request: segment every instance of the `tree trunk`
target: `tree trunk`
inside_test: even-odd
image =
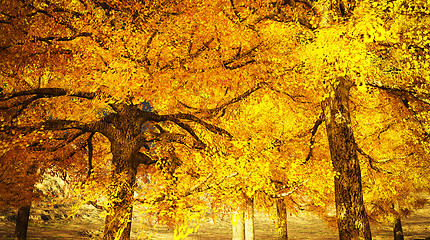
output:
[[[27,234],[28,225],[30,212],[31,206],[31,204],[27,204],[29,205],[21,206],[18,210],[16,222],[16,226],[15,228],[14,239],[17,240],[26,240]]]
[[[245,220],[245,240],[254,240],[255,233],[254,226],[254,199],[252,198],[248,198],[246,203]]]
[[[340,77],[337,79],[338,85],[335,87],[334,92],[323,104],[326,128],[331,158],[335,173],[335,193],[336,211],[339,235],[340,240],[371,240],[371,235],[370,228],[363,200],[361,176],[361,172],[357,155],[355,140],[353,134],[349,110],[349,92],[353,83],[348,77]]]
[[[233,233],[232,240],[245,240],[245,229],[244,212],[242,211],[235,211],[233,212],[232,213],[232,219]]]
[[[132,215],[134,196],[134,190],[136,179],[137,167],[138,165],[134,162],[133,155],[135,152],[133,149],[132,144],[121,144],[113,143],[111,146],[113,157],[112,161],[114,168],[112,175],[112,185],[110,186],[109,193],[108,214],[105,220],[104,240],[130,240]]]
[[[278,240],[288,240],[287,227],[287,215],[286,206],[283,199],[279,198],[281,199],[277,199],[276,208],[277,206],[277,234]]]
[[[109,198],[109,205],[108,214],[105,220],[104,240],[129,240],[131,232],[131,223],[132,219],[133,201],[134,195],[133,186],[135,182],[135,176],[128,176],[132,174],[127,173],[126,181],[120,179],[120,176],[115,176],[114,178],[115,184],[112,186],[111,191]]]
[[[403,232],[402,228],[401,221],[400,217],[398,217],[397,216],[396,221],[394,225],[394,240],[404,240]]]

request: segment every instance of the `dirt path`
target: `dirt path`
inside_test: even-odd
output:
[[[44,222],[33,218],[30,223],[29,227],[28,236],[28,240],[56,240],[63,239],[72,240],[89,239],[92,234],[100,235],[103,224],[103,220],[98,215],[97,211],[93,211],[86,209],[91,212],[78,219],[67,220],[51,220]],[[337,240],[337,235],[336,229],[328,227],[326,223],[315,217],[310,216],[306,217],[301,217],[291,216],[288,220],[289,240],[300,240],[304,239],[315,240]],[[405,240],[422,239],[426,237],[430,237],[430,206],[428,205],[423,209],[419,210],[403,221],[403,228],[405,235]],[[197,233],[194,233],[187,237],[186,240],[227,240],[231,239],[231,224],[230,219],[221,219],[214,224],[209,220],[201,225]],[[256,231],[256,239],[267,240],[276,240],[275,223],[263,213],[257,213],[255,225]],[[393,240],[392,227],[385,225],[372,225],[372,230],[373,240]],[[154,240],[173,239],[173,231],[165,227],[155,227],[157,228],[146,229],[145,234]],[[3,219],[0,223],[0,240],[6,240],[13,239],[14,223]],[[138,226],[134,223],[132,231],[132,240],[146,239]]]

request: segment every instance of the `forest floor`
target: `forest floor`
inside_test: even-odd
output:
[[[99,239],[101,235],[103,226],[103,220],[99,215],[98,211],[89,206],[82,209],[78,215],[73,218],[65,219],[58,216],[59,206],[55,208],[49,209],[37,207],[33,208],[29,225],[28,236],[29,240],[91,239],[91,236],[95,236],[95,239]],[[338,239],[336,229],[329,227],[324,221],[312,216],[290,216],[288,219],[288,232],[290,240],[300,240],[304,239],[319,240],[334,240]],[[418,210],[402,221],[405,236],[405,240],[422,239],[430,236],[430,205],[428,204],[422,209]],[[185,240],[226,240],[231,239],[232,231],[231,219],[227,216],[222,219],[217,220],[215,225],[211,220],[202,223],[198,231],[189,235]],[[132,240],[147,239],[161,240],[164,239],[173,239],[173,231],[165,227],[159,227],[147,228],[143,231],[137,220],[139,216],[135,216],[132,231]],[[269,240],[276,240],[275,224],[273,220],[263,213],[256,213],[255,227],[256,239]],[[13,239],[14,225],[12,214],[7,217],[4,214],[0,219],[0,240],[6,240]],[[372,231],[373,240],[389,240],[393,239],[392,226],[380,224],[372,224]],[[45,220],[40,219],[43,214]]]

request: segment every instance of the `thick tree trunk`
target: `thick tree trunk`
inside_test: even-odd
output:
[[[339,236],[340,240],[371,240],[371,234],[368,220],[364,205],[363,199],[361,177],[361,172],[357,155],[355,140],[353,134],[349,110],[349,91],[352,86],[352,81],[346,77],[341,77],[337,79],[338,84],[334,90],[334,94],[329,97],[323,104],[327,134],[331,158],[335,173],[335,197]]]
[[[245,240],[245,229],[244,212],[242,211],[233,211],[232,214],[232,221],[233,233],[232,240]]]
[[[254,240],[255,233],[254,226],[254,199],[252,198],[248,198],[246,203],[245,218],[245,240]]]
[[[18,210],[16,222],[16,226],[15,228],[14,239],[17,240],[26,240],[27,234],[28,225],[30,212],[31,206],[31,204],[27,204],[29,205],[21,206]]]
[[[105,220],[104,240],[130,240],[131,226],[132,215],[133,205],[133,199],[134,195],[133,186],[135,182],[135,176],[128,176],[131,175],[127,173],[126,182],[119,176],[114,176],[115,183],[112,188],[109,198],[110,203],[109,204],[108,214]]]
[[[404,240],[404,238],[401,222],[400,216],[399,218],[398,216],[394,225],[394,240]]]
[[[108,214],[105,220],[104,240],[130,240],[131,226],[133,206],[134,196],[134,188],[136,180],[137,167],[138,165],[134,162],[133,155],[135,152],[132,144],[122,144],[112,143],[111,147],[113,155],[113,161],[114,169],[112,175],[112,184],[109,190],[109,195]]]
[[[287,215],[286,206],[283,199],[277,199],[276,208],[277,206],[277,234],[278,240],[288,240],[287,227]]]

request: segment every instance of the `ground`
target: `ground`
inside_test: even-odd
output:
[[[103,225],[103,219],[98,216],[98,211],[90,206],[85,206],[76,217],[70,218],[63,214],[62,206],[56,206],[49,207],[34,207],[29,225],[28,235],[27,239],[32,240],[89,239],[95,235],[97,240],[101,234]],[[336,229],[327,226],[325,222],[313,216],[290,216],[288,219],[288,232],[290,240],[300,240],[304,239],[319,240],[334,240],[338,239]],[[403,219],[403,228],[406,240],[423,239],[430,236],[430,205],[426,205],[423,209],[417,211],[407,218]],[[214,224],[210,219],[203,223],[197,233],[192,234],[185,240],[226,240],[231,239],[231,222],[227,215],[224,219],[220,219]],[[139,217],[136,214],[132,230],[132,240],[147,239],[145,236],[150,236],[150,239],[158,240],[165,239],[173,239],[173,231],[165,227],[146,228],[144,234],[138,223]],[[257,213],[255,225],[256,231],[256,239],[272,240],[276,239],[275,225],[273,220],[263,213]],[[4,240],[13,239],[14,224],[12,215],[0,217],[0,239]],[[389,240],[393,239],[392,226],[372,224],[372,231],[373,240]]]

